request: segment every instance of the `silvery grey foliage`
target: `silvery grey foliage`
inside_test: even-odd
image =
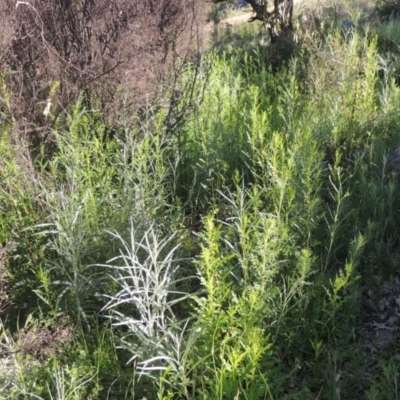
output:
[[[110,270],[110,275],[117,287],[117,293],[106,296],[109,300],[103,310],[114,322],[113,327],[123,327],[126,332],[122,339],[121,347],[131,352],[133,357],[127,362],[135,365],[140,375],[147,375],[151,377],[154,371],[164,371],[168,369],[179,375],[184,373],[184,348],[183,337],[188,321],[178,321],[173,309],[175,304],[189,298],[190,294],[175,290],[177,282],[189,278],[176,279],[178,267],[183,259],[175,259],[179,245],[175,245],[176,235],[164,237],[153,223],[144,233],[136,230],[132,220],[130,231],[130,238],[127,242],[119,233],[111,233],[121,244],[120,255],[110,260],[107,266]]]

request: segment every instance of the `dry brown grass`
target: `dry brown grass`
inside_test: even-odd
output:
[[[23,356],[32,355],[36,357],[40,360],[51,358],[58,354],[62,353],[67,345],[71,342],[73,336],[71,328],[68,326],[67,319],[64,318],[59,321],[56,326],[52,328],[44,326],[25,327],[17,332],[14,337],[17,347],[16,351],[20,352]]]
[[[0,248],[0,319],[3,314],[9,307],[11,305],[10,294],[10,289],[8,285],[5,273],[4,265],[5,257],[6,259],[6,254],[9,248],[9,244]]]

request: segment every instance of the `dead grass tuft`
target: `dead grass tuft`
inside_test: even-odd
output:
[[[45,326],[41,326],[27,327],[22,329],[17,333],[15,335],[14,339],[17,345],[17,351],[21,353],[23,356],[32,355],[41,361],[55,356],[64,352],[66,345],[72,341],[72,332],[67,320],[68,319],[62,318],[54,328],[50,328]]]

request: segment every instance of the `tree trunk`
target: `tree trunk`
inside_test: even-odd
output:
[[[251,22],[258,20],[268,24],[268,31],[270,35],[272,43],[275,42],[280,32],[287,29],[293,30],[293,0],[274,0],[274,10],[271,12],[268,11],[268,0],[244,0],[249,4],[250,4],[255,14],[249,21]]]

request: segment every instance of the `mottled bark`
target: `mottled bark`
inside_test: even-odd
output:
[[[274,0],[274,6],[273,11],[268,11],[268,0],[244,0],[252,7],[254,14],[250,20],[250,22],[257,20],[261,21],[269,25],[269,31],[271,35],[271,39],[272,41],[277,34],[273,32],[281,31],[286,28],[293,29],[293,0]]]

